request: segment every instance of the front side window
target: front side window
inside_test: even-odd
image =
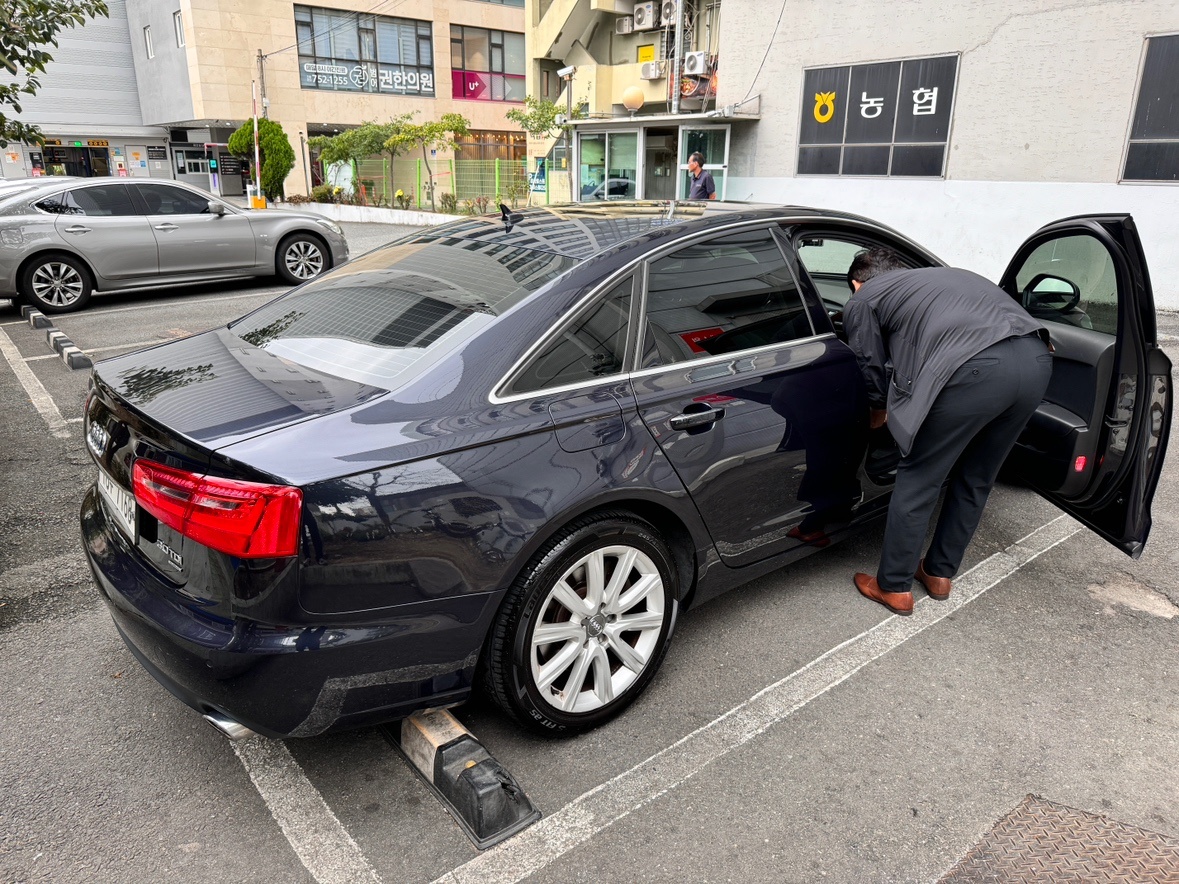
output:
[[[167,185],[136,185],[147,207],[149,215],[187,215],[208,213],[208,199],[179,187]]]
[[[1041,321],[1062,323],[1116,335],[1118,322],[1117,276],[1113,259],[1103,244],[1094,237],[1082,234],[1054,238],[1037,247],[1026,260],[1016,276],[1019,300],[1032,316]]]
[[[474,100],[523,101],[525,94],[525,47],[523,34],[456,25],[451,25],[451,60],[454,97]]]
[[[804,77],[797,169],[799,175],[918,177],[943,177],[958,63],[957,55],[807,70]]]
[[[596,378],[617,374],[623,370],[633,282],[629,278],[614,287],[608,294],[585,311],[534,357],[512,385],[510,392],[519,393],[591,381]]]
[[[300,86],[305,89],[403,95],[435,96],[435,88],[432,49],[432,26],[431,22],[296,5],[294,11],[299,60]]]
[[[646,326],[642,367],[667,365],[809,337],[815,333],[794,279],[779,246],[768,229],[757,229],[696,243],[651,263],[648,277]]]
[[[1148,37],[1146,56],[1127,150],[1123,180],[1138,181],[1179,181],[1179,64],[1179,35]]]

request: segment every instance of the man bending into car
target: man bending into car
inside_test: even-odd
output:
[[[899,615],[910,615],[913,609],[912,582],[915,576],[934,599],[945,601],[1000,468],[1046,390],[1052,369],[1047,330],[1000,288],[970,271],[951,268],[907,269],[896,254],[884,248],[857,253],[847,273],[853,294],[844,309],[844,326],[867,386],[872,429],[887,423],[902,455],[888,512],[883,547],[876,575],[855,573],[857,591]],[[921,550],[942,485],[948,480],[946,496],[929,548],[922,559]]]

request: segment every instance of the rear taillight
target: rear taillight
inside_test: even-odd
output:
[[[192,540],[219,551],[242,558],[270,558],[296,555],[303,493],[298,488],[225,479],[196,474],[141,459],[134,462],[132,474],[134,495],[138,504],[160,521]]]

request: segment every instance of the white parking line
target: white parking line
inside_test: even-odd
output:
[[[463,884],[516,882],[543,869],[602,830],[662,796],[697,773],[851,677],[854,673],[962,608],[1048,550],[1075,534],[1081,527],[1068,516],[1060,516],[955,579],[953,597],[947,602],[920,601],[911,617],[891,616],[875,627],[847,641],[666,748],[619,775],[589,791],[520,834],[438,878],[433,884]]]
[[[57,406],[40,381],[25,362],[18,349],[6,332],[0,329],[0,351],[10,366],[34,406],[46,421],[53,436],[60,438],[68,438],[71,434]]]
[[[364,881],[380,884],[380,878],[286,747],[282,742],[255,736],[247,741],[233,743],[233,748],[297,856],[319,884],[351,884]]]

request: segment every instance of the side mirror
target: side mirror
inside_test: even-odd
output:
[[[1066,313],[1076,308],[1081,299],[1081,293],[1079,287],[1071,281],[1051,274],[1041,273],[1032,278],[1023,293],[1023,306],[1034,316],[1041,318]]]
[[[211,214],[221,216],[226,215],[226,209],[224,205],[218,201],[214,200],[209,200],[207,210]]]

